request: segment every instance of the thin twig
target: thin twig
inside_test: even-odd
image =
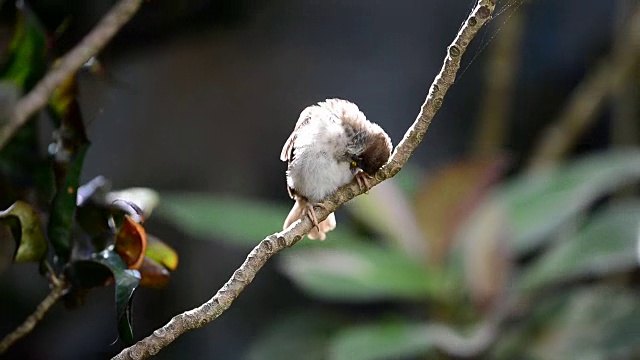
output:
[[[596,118],[597,112],[602,106],[606,97],[610,95],[629,75],[640,58],[640,4],[634,10],[626,30],[622,32],[619,48],[624,51],[615,51],[598,65],[577,87],[559,117],[548,127],[544,131],[540,141],[535,148],[529,166],[533,170],[558,161],[574,146]]]
[[[54,278],[51,291],[43,301],[39,304],[34,312],[18,327],[12,332],[4,337],[0,343],[0,354],[4,353],[12,344],[32,331],[38,323],[62,295],[66,287],[66,281]]]
[[[216,294],[201,306],[173,317],[168,323],[137,343],[125,349],[112,359],[143,359],[155,354],[185,332],[202,326],[214,320],[224,312],[254,278],[267,260],[280,251],[297,243],[312,227],[311,221],[305,218],[281,232],[270,235],[260,242],[249,254],[244,262]],[[423,138],[448,89],[453,83],[460,65],[460,58],[479,29],[489,20],[495,7],[495,0],[479,0],[476,6],[464,23],[453,42],[449,47],[442,68],[434,80],[419,115],[395,150],[386,166],[381,169],[369,183],[373,186],[392,177],[400,171]],[[319,221],[325,219],[329,213],[334,211],[342,204],[363,193],[363,189],[355,181],[340,189],[333,195],[324,201],[323,206],[315,209]]]
[[[64,56],[54,68],[49,71],[31,91],[17,102],[10,121],[0,129],[0,149],[2,149],[13,135],[29,118],[46,105],[53,92],[62,82],[73,74],[93,56],[99,53],[121,28],[129,21],[139,8],[143,0],[120,0],[100,21],[84,39]]]

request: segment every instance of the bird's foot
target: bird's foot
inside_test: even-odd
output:
[[[364,172],[363,171],[359,171],[355,176],[357,182],[361,189],[365,189],[365,193],[369,194],[369,191],[372,187],[369,182],[371,181],[372,177]]]
[[[316,214],[315,213],[314,207],[319,207],[325,210],[328,210],[323,204],[319,203],[314,204],[310,203],[307,203],[307,208],[306,212],[315,228],[319,230],[320,230],[319,225]]]

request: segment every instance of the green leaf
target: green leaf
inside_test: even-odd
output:
[[[161,264],[168,269],[172,271],[176,269],[178,265],[179,259],[178,255],[174,249],[165,243],[161,240],[154,236],[147,234],[147,245],[145,253],[145,256]]]
[[[584,157],[578,160],[563,164],[558,167],[530,174],[525,174],[515,179],[499,190],[496,195],[498,201],[503,201],[506,207],[513,233],[513,244],[515,252],[521,254],[532,250],[543,244],[558,227],[581,211],[589,207],[592,202],[615,189],[640,179],[640,150],[628,150],[626,151],[610,151]]]
[[[330,300],[339,301],[417,300],[422,300],[442,296],[439,292],[440,280],[438,274],[431,272],[399,250],[369,243],[354,241],[336,241],[331,248],[316,246],[292,249],[280,257],[280,266],[285,274],[297,285],[309,294]]]
[[[391,244],[403,250],[410,256],[418,260],[423,260],[427,258],[427,242],[417,222],[411,205],[396,182],[395,178],[384,182],[372,189],[370,193],[358,197],[347,203],[347,207],[355,217],[370,229],[378,233]]]
[[[281,229],[288,210],[287,208],[279,204],[225,197],[208,194],[187,193],[179,194],[161,194],[162,201],[157,210],[159,216],[174,224],[189,234],[199,237],[215,237],[233,244],[247,246],[254,246],[267,235]]]
[[[86,152],[89,146],[84,124],[77,100],[77,80],[74,73],[64,81],[54,92],[49,103],[49,109],[53,119],[57,119],[59,127],[55,133],[55,141],[49,146],[49,151],[52,157],[56,186],[56,192],[52,201],[48,233],[56,254],[61,262],[66,262],[70,253],[71,232],[76,210],[77,199],[77,192],[80,185],[80,177]]]
[[[501,337],[495,353],[489,358],[502,359],[591,359],[596,360],[619,359],[634,359],[640,357],[640,342],[636,339],[640,329],[640,302],[638,302],[638,293],[625,288],[610,286],[599,286],[579,289],[545,297],[536,302],[533,312],[522,318],[522,322]]]
[[[0,78],[11,81],[24,91],[29,91],[42,76],[44,74],[46,63],[45,53],[46,47],[46,36],[45,31],[32,12],[22,6],[18,11],[12,40],[7,51],[9,55],[6,61],[0,69]]]
[[[637,267],[638,263],[636,252],[640,225],[640,201],[635,201],[615,204],[596,213],[574,239],[564,239],[548,251],[540,260],[528,267],[519,282],[521,289],[531,291],[546,285],[582,276],[599,275],[629,270]]]
[[[131,324],[131,312],[132,296],[140,281],[141,277],[139,271],[127,269],[126,264],[118,254],[111,250],[96,254],[94,260],[109,268],[115,279],[115,294],[118,330],[120,338],[123,342],[129,345],[133,343],[133,332]]]
[[[307,360],[327,360],[328,345],[332,334],[346,322],[323,312],[311,312],[307,311],[288,314],[276,320],[262,331],[251,345],[245,357],[249,360],[274,360],[303,358]]]
[[[79,184],[81,172],[85,155],[88,148],[88,144],[81,147],[74,156],[63,175],[58,176],[60,183],[57,187],[56,193],[52,201],[48,229],[49,238],[53,246],[55,254],[59,257],[62,262],[66,262],[70,254],[71,233],[76,207],[76,195]]]
[[[340,332],[333,338],[330,348],[330,360],[367,360],[413,358],[418,358],[433,349],[433,339],[430,325],[422,323],[411,323],[389,320],[385,320],[368,325],[359,325],[348,328]]]
[[[12,33],[7,29],[3,29],[3,36],[11,36],[10,43],[6,49],[1,49],[0,79],[2,95],[2,108],[0,112],[0,127],[8,120],[17,100],[21,94],[28,92],[44,74],[46,67],[46,36],[44,30],[37,20],[33,13],[28,10],[23,2],[20,8],[16,9],[14,3],[4,3],[3,9],[16,13],[12,18],[15,22],[12,27]],[[39,195],[48,200],[50,195],[46,192],[51,184],[50,170],[47,162],[40,152],[41,143],[39,139],[38,127],[34,117],[20,128],[0,151],[0,183],[3,190],[0,194],[0,203],[4,206],[33,193],[33,188],[37,186]]]
[[[9,226],[17,246],[17,251],[14,258],[18,262],[37,262],[41,260],[46,256],[47,250],[47,242],[43,232],[38,214],[29,204],[23,201],[17,201],[6,210],[0,212],[0,223]]]
[[[394,176],[393,178],[399,188],[404,192],[405,196],[409,198],[413,198],[417,192],[421,182],[424,178],[424,174],[422,169],[409,163],[404,165],[399,173]]]

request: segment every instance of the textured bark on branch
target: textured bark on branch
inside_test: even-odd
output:
[[[168,323],[137,343],[125,349],[112,359],[143,359],[155,354],[185,332],[202,326],[214,320],[224,312],[254,278],[258,272],[271,257],[280,251],[297,243],[313,227],[309,218],[304,218],[283,231],[267,236],[251,251],[244,262],[216,294],[208,301],[196,308],[175,316]],[[434,116],[442,104],[444,96],[454,81],[460,65],[460,59],[470,42],[480,29],[491,17],[495,7],[495,0],[479,0],[471,13],[465,21],[451,45],[447,49],[447,53],[442,68],[434,80],[418,116],[394,151],[389,161],[375,176],[370,182],[371,187],[392,177],[400,171],[423,138]],[[324,220],[328,214],[334,211],[342,204],[363,193],[363,189],[355,181],[343,187],[323,202],[324,207],[316,207],[315,211],[319,221]]]
[[[45,75],[30,92],[20,99],[16,104],[9,122],[0,129],[0,149],[2,149],[19,128],[25,124],[27,120],[46,105],[54,90],[70,77],[92,57],[98,54],[115,35],[133,16],[141,5],[142,0],[120,0],[83,39],[79,44],[61,58],[58,64]]]

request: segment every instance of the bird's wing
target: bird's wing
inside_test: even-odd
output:
[[[296,137],[300,128],[308,124],[313,118],[313,112],[312,108],[316,106],[311,106],[304,109],[300,115],[295,127],[293,131],[288,138],[285,143],[281,152],[280,157],[281,161],[291,161],[293,158],[293,151],[295,147],[295,143]]]
[[[299,129],[307,125],[312,121],[331,121],[340,124],[344,120],[352,117],[356,118],[365,116],[359,110],[357,106],[349,101],[338,99],[328,99],[323,102],[307,107],[302,111],[293,131],[285,143],[280,156],[281,161],[292,161],[296,137],[299,132]]]

